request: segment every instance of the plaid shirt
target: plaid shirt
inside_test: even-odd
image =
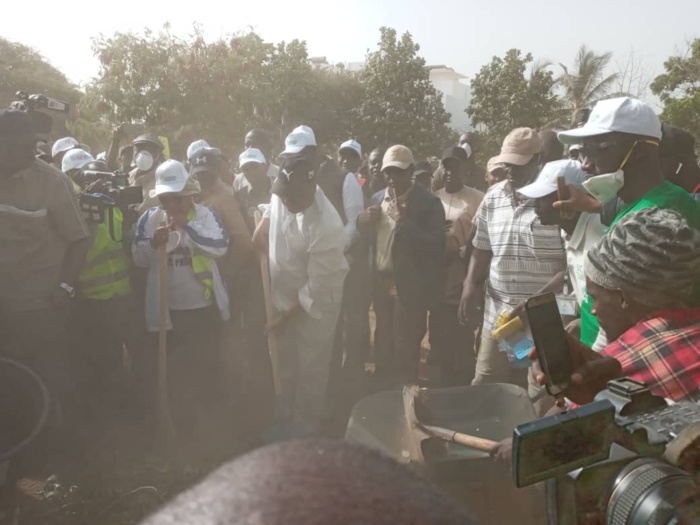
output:
[[[628,330],[617,340],[606,347],[601,354],[617,359],[622,364],[622,377],[627,376],[647,384],[653,394],[676,400],[697,400],[697,392],[700,387],[700,308],[686,309],[662,310]]]

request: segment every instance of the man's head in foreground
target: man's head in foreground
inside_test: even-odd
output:
[[[353,524],[374,525],[473,525],[477,523],[465,509],[426,480],[390,459],[363,447],[338,441],[293,441],[259,449],[226,465],[209,476],[197,486],[180,495],[142,525],[172,525],[185,523],[203,525],[349,525]]]
[[[414,161],[412,153],[406,146],[400,145],[394,145],[387,150],[383,158],[382,169],[389,189],[397,196],[404,195],[410,188],[413,181],[414,165]]]
[[[31,118],[28,113],[18,110],[7,109],[9,110],[0,110],[0,175],[9,176],[27,167],[34,161],[36,138]]]

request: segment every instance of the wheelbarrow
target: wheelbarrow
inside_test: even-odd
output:
[[[415,399],[420,400],[414,408],[416,421],[409,421],[412,417],[406,405],[408,398],[400,391],[382,392],[363,399],[353,409],[346,434],[346,440],[365,445],[410,466],[428,477],[467,506],[486,525],[512,523],[523,525],[540,525],[547,522],[544,489],[540,486],[530,487],[531,490],[518,489],[513,485],[508,465],[494,463],[484,445],[481,449],[452,442],[446,435],[436,435],[434,429],[447,429],[489,441],[498,441],[512,436],[514,426],[536,419],[535,411],[526,391],[514,385],[504,384],[485,385],[423,390]]]

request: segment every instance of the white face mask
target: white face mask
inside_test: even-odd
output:
[[[601,175],[588,178],[582,185],[595,199],[604,204],[615,198],[624,185],[624,172],[621,168],[615,172]]]
[[[138,153],[135,157],[134,161],[136,166],[140,171],[145,172],[149,171],[153,167],[154,163],[154,159],[150,152],[143,150]]]

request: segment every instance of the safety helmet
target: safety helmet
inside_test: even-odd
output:
[[[67,173],[70,171],[83,168],[86,164],[95,160],[89,153],[81,149],[72,149],[66,153],[62,160],[62,172]]]
[[[148,133],[139,136],[135,138],[132,142],[132,147],[141,144],[148,144],[153,145],[161,150],[165,149],[163,144],[155,133]]]

